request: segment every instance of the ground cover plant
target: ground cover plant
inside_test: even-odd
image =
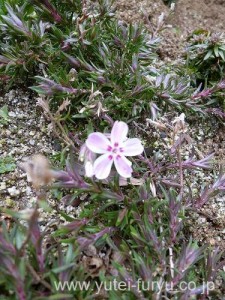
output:
[[[9,0],[0,2],[0,73],[2,81],[9,88],[21,86],[38,95],[37,102],[50,124],[55,139],[61,140],[64,148],[59,154],[58,159],[51,161],[39,153],[19,165],[36,191],[37,200],[33,207],[19,211],[1,208],[0,253],[0,299],[192,299],[221,299],[224,281],[224,257],[219,248],[214,248],[192,240],[187,221],[192,213],[199,210],[211,199],[225,190],[225,173],[211,152],[203,157],[190,133],[186,116],[215,117],[224,122],[224,42],[222,36],[212,36],[207,32],[194,32],[182,60],[172,63],[163,63],[158,56],[160,33],[164,28],[163,16],[160,16],[156,28],[150,31],[141,24],[127,24],[116,19],[112,2],[99,0],[95,2],[69,0],[61,1],[30,1]],[[80,209],[78,214],[70,215],[58,208],[59,222],[50,221],[43,229],[40,219],[42,212],[51,213],[52,207],[47,197],[50,189],[60,203]],[[214,178],[208,183],[196,181],[198,171],[207,172],[215,168]],[[2,126],[7,126],[9,122],[7,109],[5,105],[0,111]],[[15,167],[13,158],[6,164],[1,160],[2,172],[8,172]],[[218,277],[222,284],[217,287]]]

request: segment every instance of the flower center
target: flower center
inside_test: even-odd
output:
[[[122,147],[119,147],[119,143],[115,142],[113,146],[109,146],[107,147],[107,151],[113,153],[111,154],[117,155],[119,151],[120,153],[124,151]]]

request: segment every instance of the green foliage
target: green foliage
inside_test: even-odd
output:
[[[32,6],[30,1],[25,1],[22,6],[5,2],[1,22],[2,35],[1,42],[1,73],[10,78],[10,82],[33,81],[34,76],[42,73],[50,79],[65,87],[71,88],[71,90],[63,90],[68,94],[73,94],[72,89],[86,90],[90,93],[92,87],[104,95],[104,105],[107,109],[111,109],[121,113],[131,111],[134,107],[138,107],[137,98],[139,103],[145,102],[146,97],[150,98],[152,94],[151,88],[147,86],[142,74],[145,67],[149,66],[156,57],[156,51],[159,40],[150,38],[145,29],[138,25],[127,25],[117,21],[114,17],[113,11],[107,1],[101,1],[92,8],[82,11],[80,6],[74,1],[55,1],[47,5],[47,1],[34,1]],[[32,88],[40,93],[55,95],[59,90],[50,91],[37,87]],[[89,96],[82,97],[82,105],[86,107],[89,103]],[[75,95],[76,103],[81,101],[80,96]],[[143,103],[142,109],[146,108],[148,104]],[[41,77],[37,77],[39,81]]]
[[[8,109],[7,105],[4,105],[4,106],[0,108],[0,124],[6,125],[9,121],[8,110]]]
[[[2,10],[0,28],[1,32],[0,45],[0,76],[10,84],[20,83],[30,87],[37,93],[52,97],[51,109],[56,110],[65,97],[71,100],[70,115],[66,123],[73,123],[74,119],[81,118],[96,117],[109,110],[112,115],[120,115],[120,119],[147,117],[151,112],[151,98],[161,108],[166,110],[171,106],[176,106],[177,109],[199,111],[207,105],[207,101],[198,100],[192,101],[195,90],[190,85],[199,78],[190,76],[185,71],[184,66],[158,66],[157,50],[160,39],[150,35],[142,24],[126,24],[116,19],[110,1],[99,1],[95,4],[83,7],[75,1],[32,1],[25,0],[22,5],[19,1],[5,1]],[[158,82],[163,76],[166,83],[159,86]],[[222,55],[221,45],[215,55]],[[197,63],[193,62],[191,69]],[[197,74],[202,71],[198,69]]]
[[[16,166],[14,158],[10,156],[6,156],[8,157],[4,157],[0,158],[0,174],[1,174],[13,171],[15,170]]]
[[[203,30],[195,30],[191,36],[188,41],[187,54],[187,65],[192,71],[195,75],[196,81],[201,82],[206,87],[212,82],[217,82],[220,80],[224,79],[225,57],[225,40],[222,34],[211,33],[207,31]]]
[[[49,223],[42,232],[38,220],[37,207],[29,211],[14,212],[2,209],[2,212],[14,218],[15,223],[9,230],[5,222],[1,223],[2,229],[0,236],[1,246],[0,271],[1,292],[7,299],[12,295],[22,299],[26,294],[26,299],[46,299],[46,295],[51,299],[89,299],[93,293],[99,292],[98,287],[100,286],[109,299],[136,299],[141,296],[150,299],[159,293],[163,295],[168,292],[169,284],[175,285],[170,290],[177,288],[177,293],[169,298],[175,300],[184,295],[184,291],[179,290],[179,282],[195,282],[197,286],[201,286],[203,281],[208,279],[203,271],[212,259],[214,269],[217,268],[219,257],[216,253],[211,259],[211,253],[203,247],[199,247],[191,241],[187,244],[181,242],[183,238],[181,231],[177,231],[176,244],[171,243],[171,233],[168,229],[171,223],[171,217],[184,218],[184,210],[180,208],[178,216],[171,216],[169,208],[174,197],[179,201],[177,193],[173,190],[164,190],[165,198],[159,199],[147,193],[144,202],[140,201],[143,191],[149,187],[149,182],[144,186],[136,189],[133,200],[123,203],[109,202],[105,204],[106,198],[101,200],[102,204],[100,211],[95,210],[100,203],[95,200],[88,202],[84,210],[88,211],[88,218],[84,219],[85,211],[79,219],[69,218],[65,214],[66,225],[54,226],[54,231]],[[171,254],[174,265],[174,276],[171,275]],[[81,288],[77,283],[83,284],[87,282],[88,288]],[[123,282],[124,289],[118,288],[118,282]],[[96,253],[103,251],[104,255],[100,258]],[[163,282],[160,291],[157,282]],[[99,262],[104,262],[101,268],[97,267]],[[66,284],[74,283],[70,290]],[[46,211],[47,204],[40,206]],[[107,227],[111,213],[110,222],[111,227]],[[66,287],[60,289],[60,283]],[[47,234],[51,229],[51,235]]]

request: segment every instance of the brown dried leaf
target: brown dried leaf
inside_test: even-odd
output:
[[[20,168],[27,173],[27,178],[28,182],[32,182],[34,188],[37,189],[50,183],[53,179],[52,171],[51,171],[49,163],[46,157],[42,155],[38,154],[36,155],[24,162],[19,165]]]
[[[56,113],[56,115],[60,115],[60,111],[61,112],[67,108],[70,104],[71,103],[70,100],[67,99],[63,101],[63,102],[59,107]]]

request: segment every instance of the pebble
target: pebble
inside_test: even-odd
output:
[[[8,113],[9,117],[16,117],[16,113],[15,113],[11,111],[11,112]]]
[[[32,193],[31,187],[27,186],[26,189],[26,194],[29,195]]]
[[[20,193],[20,191],[16,189],[16,186],[13,186],[7,189],[7,190],[10,195],[10,196],[15,197],[19,195]]]
[[[211,246],[215,245],[216,241],[215,243],[215,239],[212,238],[210,239],[209,240],[210,245],[213,245]]]
[[[199,224],[204,223],[206,222],[206,218],[202,217],[201,216],[198,220],[198,222]]]
[[[6,182],[1,182],[0,185],[0,190],[5,190],[6,188]]]
[[[33,146],[34,144],[35,146],[35,140],[31,140],[30,139],[29,144]]]

